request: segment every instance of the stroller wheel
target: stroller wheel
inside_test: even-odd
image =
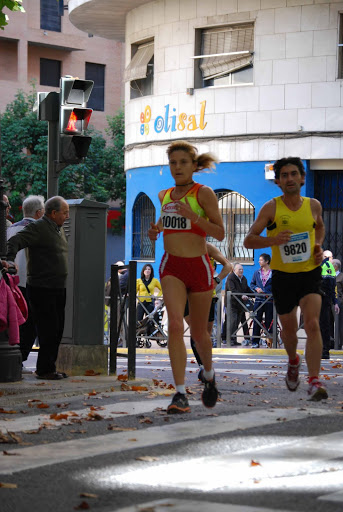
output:
[[[136,338],[136,347],[139,348],[143,348],[144,346],[144,340],[143,340],[140,338]]]
[[[168,340],[166,339],[159,339],[161,340],[157,340],[157,344],[161,347],[163,348],[167,346]]]
[[[145,345],[146,343],[146,348],[151,348],[152,344],[150,340],[146,340]]]

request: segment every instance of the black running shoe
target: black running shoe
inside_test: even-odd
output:
[[[174,396],[171,403],[170,404],[167,409],[167,413],[169,414],[173,414],[184,413],[190,412],[190,409],[187,397],[184,394],[177,392]]]
[[[214,376],[212,381],[207,381],[204,377],[204,385],[205,383],[204,389],[202,395],[202,401],[205,407],[209,408],[213,408],[216,404],[219,394],[218,390],[215,383],[215,378]]]

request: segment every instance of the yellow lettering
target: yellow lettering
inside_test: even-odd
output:
[[[204,130],[207,124],[207,121],[205,124],[204,119],[205,115],[206,101],[202,101],[201,104],[200,120],[200,124],[199,126],[201,130]]]
[[[187,128],[189,129],[187,130],[193,131],[197,129],[198,127],[196,123],[195,115],[190,115],[188,119],[190,121]]]
[[[179,122],[177,126],[177,128],[179,131],[183,131],[185,128],[185,122],[187,118],[187,115],[185,113],[181,113],[179,116]]]

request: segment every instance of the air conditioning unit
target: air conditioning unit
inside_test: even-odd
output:
[[[265,179],[268,180],[274,180],[275,178],[275,174],[273,166],[273,164],[265,164]]]

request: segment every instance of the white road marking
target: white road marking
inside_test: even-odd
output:
[[[214,509],[217,512],[275,512],[275,509],[273,509],[262,507],[263,508],[252,506],[217,503],[205,501],[181,500],[171,498],[169,499],[158,500],[139,504],[139,506],[135,505],[119,509],[117,512],[136,512],[140,510],[150,510],[156,512],[165,512],[170,509],[174,512],[207,512]],[[278,509],[278,512],[290,512],[285,510]]]
[[[327,409],[266,409],[233,415],[213,417],[207,417],[200,420],[183,421],[179,423],[148,428],[132,432],[120,432],[81,439],[23,448],[13,450],[20,456],[16,457],[0,456],[0,474],[13,474],[20,471],[75,460],[128,450],[148,447],[199,438],[210,433],[214,436],[239,429],[245,430],[250,428],[275,423],[280,417],[289,420],[297,420],[306,418],[310,416],[321,416],[330,414]],[[158,401],[153,401],[155,408]],[[143,402],[146,408],[147,401]],[[227,477],[227,472],[222,475]],[[132,438],[136,439],[134,444]],[[218,474],[217,469],[214,474]]]
[[[170,400],[167,398],[158,400],[153,399],[139,402],[127,402],[117,403],[110,405],[103,405],[104,409],[94,411],[102,416],[114,418],[124,416],[120,413],[127,413],[124,415],[133,415],[152,412],[155,409],[159,407],[166,408]],[[68,420],[54,422],[54,420],[50,419],[50,414],[46,414],[46,410],[45,408],[45,413],[28,417],[10,418],[9,421],[0,421],[0,431],[23,432],[26,430],[33,430],[37,429],[45,422],[55,423],[57,427],[58,425],[68,423]],[[86,406],[82,409],[72,411],[81,419],[86,418],[90,410]],[[69,411],[62,409],[56,413],[59,414],[65,414]],[[197,405],[201,404],[201,401],[195,401],[191,403]],[[131,394],[135,392],[126,392]]]

